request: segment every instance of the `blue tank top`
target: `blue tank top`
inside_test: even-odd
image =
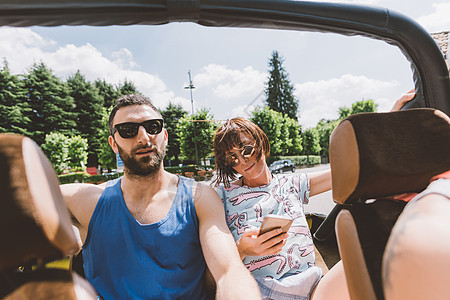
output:
[[[82,249],[83,253],[83,265],[86,278],[104,299],[206,299],[206,294],[203,282],[203,275],[206,267],[199,239],[198,221],[193,201],[192,190],[193,180],[179,176],[178,189],[169,212],[163,219],[155,223],[142,225],[132,216],[125,203],[121,189],[121,178],[106,188],[99,200],[90,221],[87,236]]]

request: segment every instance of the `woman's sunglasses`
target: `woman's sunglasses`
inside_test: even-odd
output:
[[[151,119],[140,123],[128,122],[117,124],[113,127],[111,131],[112,137],[116,131],[118,132],[121,137],[127,139],[135,137],[138,133],[139,127],[143,126],[148,134],[159,134],[162,130],[164,123],[163,119]]]
[[[240,149],[240,152],[243,158],[246,159],[250,158],[254,153],[255,151],[255,147],[251,145],[247,145]],[[225,162],[226,165],[230,167],[235,167],[239,164],[239,160],[238,156],[234,153],[226,157]]]

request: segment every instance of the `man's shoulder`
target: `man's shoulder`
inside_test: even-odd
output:
[[[98,185],[86,183],[73,183],[71,184],[65,184],[60,186],[62,194],[66,198],[76,199],[78,201],[98,201],[100,197],[106,188],[106,184]]]
[[[80,226],[79,229],[84,232],[88,227],[91,217],[100,198],[102,194],[105,189],[105,185],[99,185],[84,183],[74,183],[72,184],[65,184],[60,186],[61,191],[66,203],[67,207],[72,215],[74,224]]]
[[[215,192],[215,190],[209,185],[203,182],[199,182],[195,181],[193,183],[193,187],[194,191],[205,192]]]
[[[107,185],[107,182],[101,184],[85,183],[74,183],[64,184],[60,185],[61,189],[64,189],[72,191],[81,191],[92,190],[90,191],[99,190],[104,190],[108,184]]]
[[[195,182],[195,180],[192,187],[194,202],[197,207],[198,203],[209,202],[214,201],[215,198],[220,199],[218,194],[216,190],[209,185],[205,183],[201,182]]]

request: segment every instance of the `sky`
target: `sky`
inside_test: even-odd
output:
[[[398,48],[381,41],[357,36],[351,37],[328,33],[259,29],[231,28],[210,28],[191,23],[172,23],[167,25],[149,26],[142,25],[95,27],[85,26],[31,27],[24,28],[0,27],[0,59],[6,59],[12,74],[25,74],[34,63],[42,61],[60,78],[64,81],[78,70],[90,81],[103,79],[112,84],[119,84],[127,80],[134,82],[138,90],[151,99],[158,108],[165,109],[169,103],[180,104],[188,113],[206,108],[216,121],[240,116],[248,118],[255,107],[264,105],[264,91],[269,72],[268,62],[273,51],[278,51],[284,60],[283,65],[294,88],[294,94],[299,101],[299,122],[303,128],[314,127],[320,119],[337,119],[339,107],[349,106],[356,101],[374,99],[380,112],[390,110],[395,100],[414,87],[409,63]],[[450,0],[372,0],[332,1],[326,2],[343,2],[369,5],[387,8],[403,14],[415,20],[430,33],[450,31]],[[189,70],[193,81],[192,102],[189,90],[185,88],[189,83]]]

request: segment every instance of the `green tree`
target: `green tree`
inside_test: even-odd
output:
[[[356,113],[367,112],[376,112],[377,108],[377,104],[374,103],[374,101],[369,99],[355,102],[349,107],[344,106],[339,108],[338,112],[339,114],[339,118],[335,120],[326,120],[324,119],[320,120],[315,128],[319,135],[319,143],[321,148],[320,153],[321,156],[329,160],[329,143],[330,137],[334,129],[339,123],[340,121],[349,116]]]
[[[182,106],[173,104],[169,102],[169,104],[165,110],[161,111],[165,123],[165,127],[168,131],[169,141],[166,154],[166,159],[171,160],[170,165],[179,165],[179,157],[181,153],[180,148],[180,141],[179,139],[180,135],[178,131],[177,125],[180,119],[187,116],[188,112],[184,110]]]
[[[251,121],[260,127],[262,131],[266,134],[269,140],[270,145],[270,149],[271,155],[283,155],[283,144],[286,144],[286,134],[283,137],[281,132],[286,133],[287,132],[283,131],[283,115],[280,113],[266,106],[262,108],[258,106],[252,113]]]
[[[120,84],[117,89],[117,92],[119,97],[125,95],[140,93],[137,89],[134,83],[130,81],[126,80],[125,79],[124,83]]]
[[[87,139],[82,138],[82,137],[78,135],[68,138],[67,152],[68,154],[66,165],[72,170],[74,171],[83,170],[84,172],[87,163],[88,157],[88,143]]]
[[[269,77],[265,91],[267,97],[266,102],[269,108],[286,115],[293,119],[297,120],[298,105],[298,101],[293,94],[294,88],[289,79],[286,71],[282,64],[284,60],[277,51],[274,51],[269,61]]]
[[[108,125],[108,121],[109,117],[112,107],[108,109],[103,109],[102,123],[101,128],[101,135],[99,153],[99,162],[102,167],[108,169],[109,173],[113,169],[115,169],[117,165],[116,159],[116,155],[109,144],[108,140],[109,134],[110,136]]]
[[[307,155],[316,155],[320,153],[321,149],[319,141],[319,135],[316,129],[314,128],[308,128],[308,129],[304,131],[302,135],[303,143],[303,153]]]
[[[0,133],[16,133],[29,136],[30,135],[26,128],[31,120],[25,114],[32,112],[26,99],[26,91],[21,80],[17,77],[19,76],[11,75],[6,59],[0,72]]]
[[[340,107],[339,110],[339,119],[343,119],[353,114],[365,112],[376,112],[377,110],[377,106],[372,99],[368,99],[370,100],[363,100],[355,102],[352,104],[351,108],[345,107]]]
[[[101,80],[99,79],[94,82],[94,86],[98,89],[98,93],[103,99],[104,107],[107,108],[114,106],[115,102],[117,99],[119,94],[115,87],[111,84],[107,83],[105,80]]]
[[[67,83],[70,91],[70,95],[74,100],[75,106],[73,111],[77,114],[76,118],[77,128],[83,138],[87,139],[89,147],[88,150],[89,155],[88,166],[92,166],[96,167],[98,164],[98,157],[102,135],[101,131],[102,121],[102,109],[104,105],[103,97],[98,94],[98,90],[94,85],[87,81],[83,75],[78,70],[74,75],[68,78]]]
[[[302,150],[301,126],[299,125],[297,121],[279,112],[273,110],[266,106],[262,108],[258,106],[252,113],[250,120],[259,126],[264,131],[268,138],[270,143],[271,155],[299,155]]]
[[[69,136],[76,134],[75,113],[71,112],[74,108],[74,102],[72,97],[70,97],[67,85],[54,75],[51,70],[47,68],[43,62],[33,65],[28,73],[24,78],[24,84],[27,91],[29,105],[32,110],[25,115],[31,120],[26,129],[34,140],[40,145],[45,141],[45,135],[50,132],[57,131]]]
[[[195,160],[196,158],[196,147],[199,160],[203,160],[212,153],[214,133],[218,126],[213,120],[213,116],[209,114],[207,109],[203,108],[195,114],[181,118],[178,123],[177,128],[179,135],[181,154],[188,159]]]
[[[56,172],[59,174],[66,170],[68,167],[67,163],[68,159],[68,147],[69,141],[68,137],[63,134],[59,132],[53,132],[46,135],[45,138],[45,143],[42,144],[41,147],[46,156],[47,156]]]
[[[327,120],[323,119],[318,122],[316,129],[319,135],[319,142],[321,149],[320,155],[325,158],[329,159],[329,147],[330,137],[333,131],[338,124],[339,124],[339,120]]]
[[[53,132],[45,136],[45,142],[41,146],[43,151],[49,159],[57,173],[59,174],[69,169],[74,171],[83,170],[87,160],[87,152],[88,144],[87,140],[78,135],[76,136],[69,137],[59,132]]]
[[[300,155],[303,149],[302,142],[301,131],[301,127],[296,120],[293,119],[288,117],[285,117],[283,126],[285,131],[287,131],[288,137],[288,142],[284,146],[286,151],[286,155]]]

